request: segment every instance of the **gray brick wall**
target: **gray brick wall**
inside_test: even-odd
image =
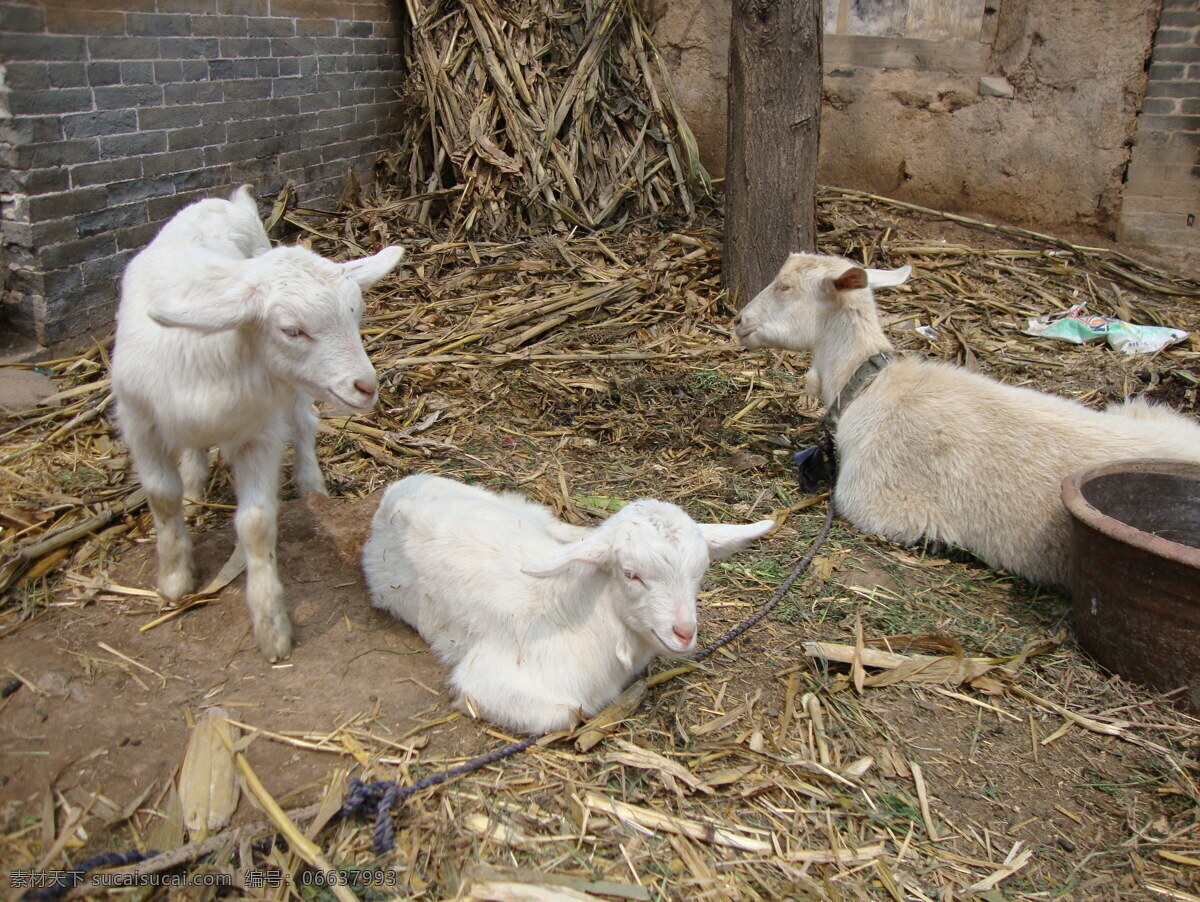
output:
[[[1138,120],[1136,137],[1126,182],[1119,229],[1121,240],[1140,245],[1181,263],[1189,271],[1200,272],[1200,2],[1196,0],[1164,0],[1151,58],[1146,93]]]
[[[0,211],[2,215],[0,328],[14,328],[47,343],[111,326],[119,276],[129,257],[143,247],[162,223],[188,202],[248,181],[265,197],[292,178],[304,203],[336,196],[348,168],[369,179],[373,161],[395,132],[402,61],[399,44],[402,16],[398,0],[0,0]]]

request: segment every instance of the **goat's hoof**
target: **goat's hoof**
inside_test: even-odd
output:
[[[276,663],[289,657],[292,649],[292,643],[291,624],[285,614],[280,617],[273,617],[268,620],[256,625],[255,632],[256,641],[263,655],[272,663]]]
[[[314,480],[296,480],[296,489],[300,497],[315,493],[327,496],[329,495],[324,479],[320,478]]]
[[[177,601],[193,590],[194,582],[192,574],[187,568],[167,574],[160,574],[157,590],[164,598],[173,601]]]

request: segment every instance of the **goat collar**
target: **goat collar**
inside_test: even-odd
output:
[[[859,365],[829,408],[823,420],[825,426],[831,433],[835,430],[840,417],[861,392],[866,389],[891,361],[894,355],[886,350],[873,355]]]

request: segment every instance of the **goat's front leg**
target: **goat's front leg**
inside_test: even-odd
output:
[[[315,441],[318,424],[317,415],[311,398],[303,394],[298,394],[290,412],[289,421],[290,442],[294,450],[294,481],[298,492],[303,495],[313,492],[327,494],[326,487],[315,452]]]
[[[806,394],[810,399],[819,400],[821,396],[821,388],[819,375],[815,367],[810,367],[805,376],[805,390]]]
[[[292,644],[291,624],[282,600],[282,588],[277,574],[276,543],[279,474],[283,449],[283,440],[269,433],[229,451],[228,455],[234,475],[238,504],[235,522],[238,539],[244,550],[247,564],[246,598],[259,648],[272,663],[290,655]]]
[[[153,515],[157,537],[158,575],[158,590],[166,599],[177,600],[193,589],[192,545],[183,516],[183,483],[175,456],[166,449],[156,433],[140,423],[126,422],[125,436]]]
[[[203,500],[205,488],[208,480],[209,472],[207,449],[202,448],[190,448],[184,450],[180,456],[179,468],[182,476],[185,501],[192,505]]]

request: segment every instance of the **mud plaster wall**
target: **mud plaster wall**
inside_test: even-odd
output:
[[[947,48],[969,49],[965,43],[895,42],[914,51],[881,58],[889,67],[862,64],[871,54],[847,53],[846,37],[827,34],[825,46],[825,102],[822,114],[820,177],[823,183],[872,191],[944,209],[972,212],[1045,228],[1078,224],[1115,232],[1138,111],[1146,83],[1145,70],[1161,0],[995,0],[979,7],[985,22],[977,58],[942,52]],[[724,169],[729,0],[658,0],[655,33],[673,70],[680,98],[697,136],[704,162],[718,176]],[[981,76],[997,77],[1001,92],[1011,85],[1012,97],[981,95]],[[896,0],[871,0],[876,7],[895,5]],[[858,0],[845,0],[856,10],[870,5]]]

